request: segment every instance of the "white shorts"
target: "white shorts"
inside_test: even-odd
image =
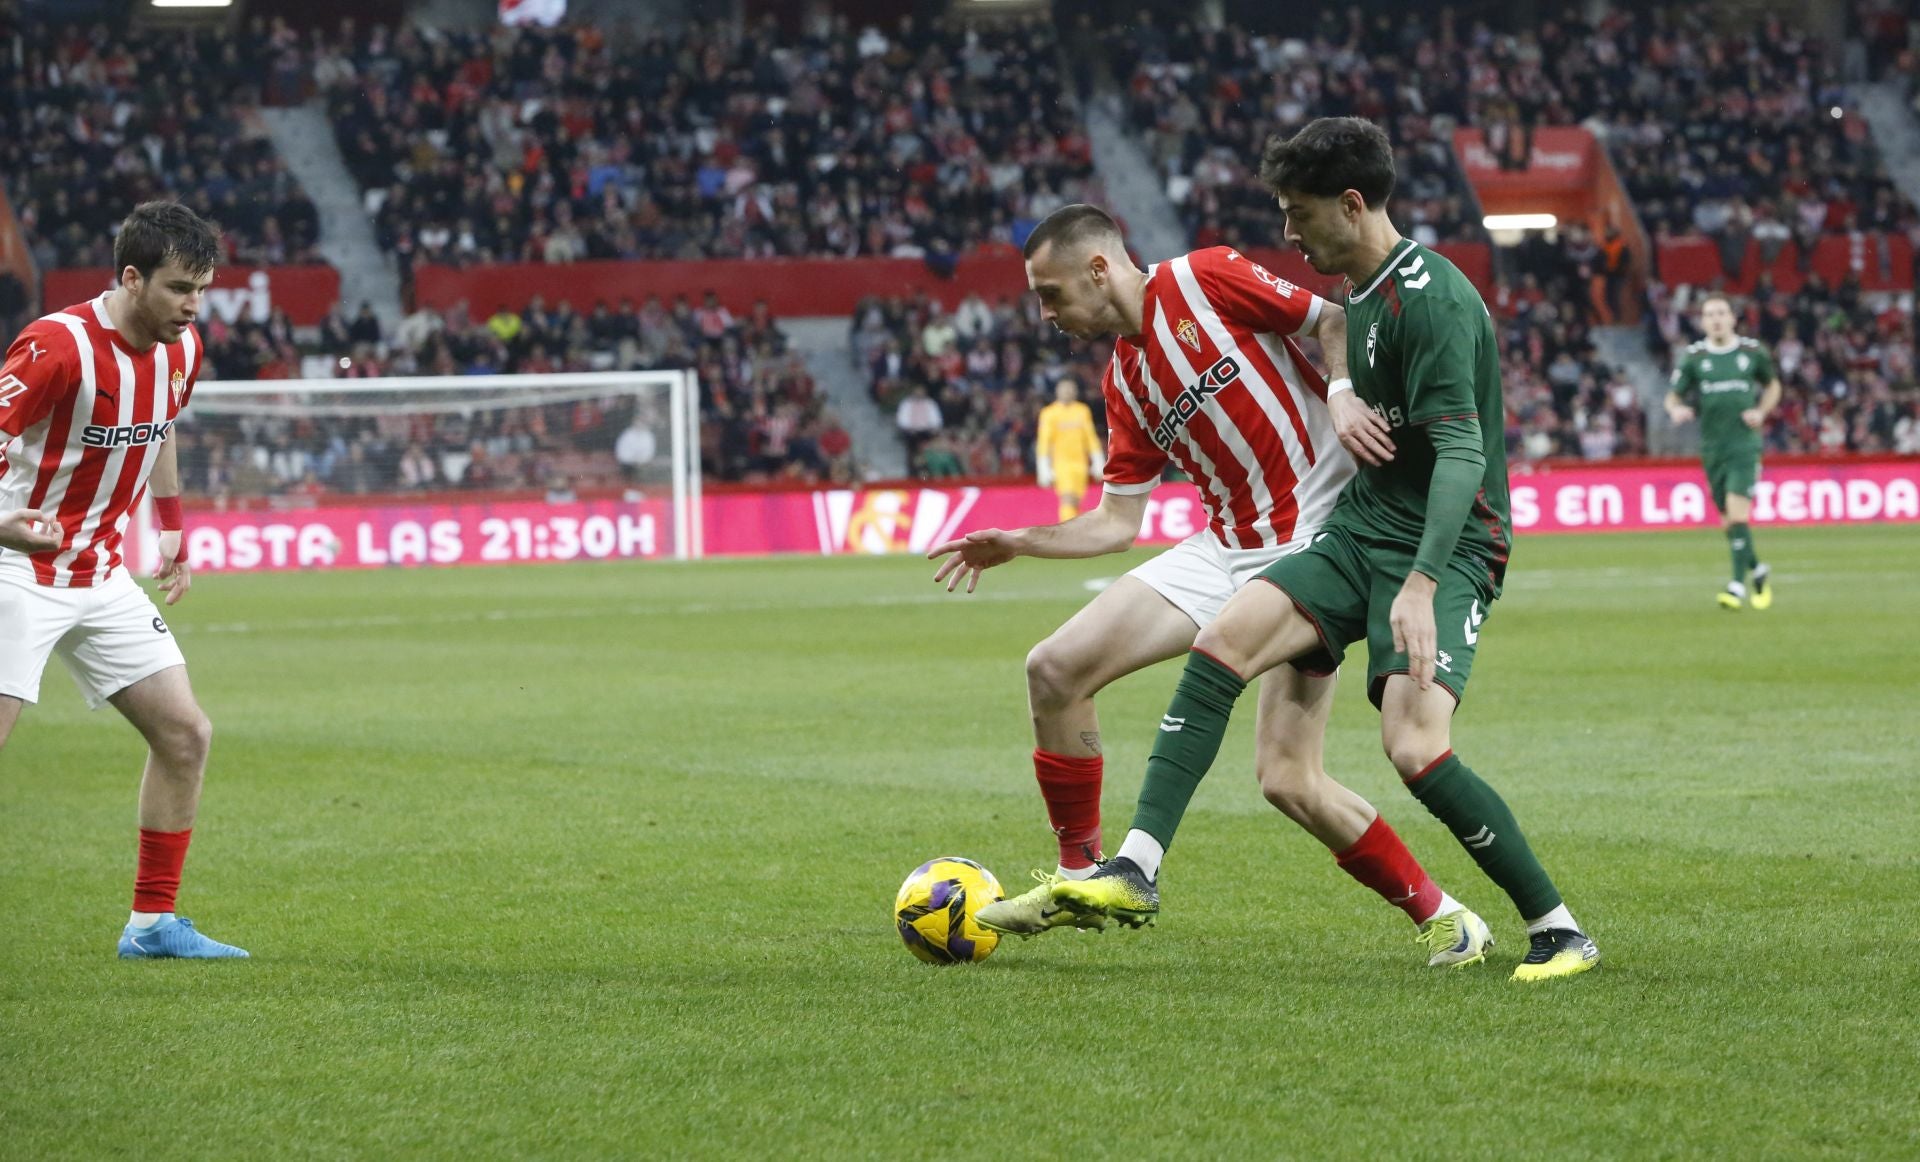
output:
[[[1203,628],[1216,618],[1231,596],[1274,562],[1307,546],[1312,536],[1310,530],[1279,546],[1248,549],[1232,549],[1222,546],[1210,530],[1202,530],[1126,574],[1145,582]]]
[[[90,588],[57,588],[37,584],[25,559],[16,554],[0,554],[0,694],[37,703],[41,677],[50,654],[58,653],[72,675],[90,709],[101,709],[112,695],[157,672],[184,663],[184,656],[152,600],[122,567],[104,582]]]

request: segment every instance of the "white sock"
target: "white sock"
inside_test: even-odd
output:
[[[1543,916],[1527,921],[1527,931],[1529,936],[1548,929],[1566,929],[1578,932],[1583,932],[1564,903]]]
[[[165,920],[171,919],[174,914],[170,912],[160,913],[133,911],[130,914],[129,927],[141,929],[151,928]]]
[[[1458,911],[1464,910],[1464,905],[1443,890],[1442,899],[1432,915],[1428,917],[1429,920]]]
[[[1156,880],[1159,867],[1164,855],[1164,847],[1152,836],[1143,830],[1132,829],[1128,833],[1116,857],[1131,859],[1150,880]]]
[[[1083,880],[1091,877],[1097,869],[1098,864],[1093,864],[1078,868],[1068,868],[1063,865],[1057,867],[1056,873],[1059,878],[1066,880]]]

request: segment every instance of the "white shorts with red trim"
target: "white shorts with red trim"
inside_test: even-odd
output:
[[[73,677],[90,709],[101,709],[114,694],[162,670],[185,664],[183,655],[154,602],[122,567],[105,580],[87,588],[58,588],[37,584],[27,559],[14,553],[0,553],[0,693],[31,703],[38,702],[40,681],[50,655],[59,655]]]
[[[1216,618],[1230,597],[1274,562],[1307,546],[1314,530],[1299,532],[1293,539],[1278,546],[1247,549],[1229,548],[1221,544],[1210,530],[1202,530],[1126,574],[1145,582],[1203,628]]]

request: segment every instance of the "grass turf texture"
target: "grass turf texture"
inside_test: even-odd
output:
[[[804,560],[205,578],[173,616],[216,731],[215,754],[181,904],[209,933],[254,951],[245,964],[118,963],[112,948],[130,893],[137,738],[110,713],[87,716],[57,662],[0,760],[1,872],[11,933],[0,952],[0,1156],[41,1158],[150,1152],[208,1157],[520,1155],[1434,1156],[1565,1147],[1587,1156],[1897,1156],[1920,1136],[1912,901],[1920,896],[1912,751],[1920,534],[1906,528],[1762,532],[1780,598],[1768,614],[1718,612],[1724,549],[1716,533],[1527,540],[1492,620],[1455,738],[1463,756],[1503,791],[1607,959],[1598,974],[1529,988],[1505,980],[1526,942],[1512,910],[1391,776],[1359,680],[1344,683],[1328,746],[1329,769],[1380,805],[1441,882],[1489,917],[1501,944],[1487,967],[1428,971],[1402,917],[1338,873],[1326,853],[1259,800],[1250,771],[1251,698],[1168,859],[1158,928],[1009,942],[980,967],[929,968],[902,949],[887,912],[902,875],[939,853],[979,858],[1013,891],[1052,850],[1029,767],[1022,656],[1125,561],[1021,562],[990,574],[972,599],[938,593],[916,560]],[[1105,693],[1107,842],[1117,846],[1176,668],[1162,666]]]

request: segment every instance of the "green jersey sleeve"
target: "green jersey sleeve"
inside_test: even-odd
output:
[[[1435,295],[1409,295],[1399,324],[1409,423],[1428,424],[1439,420],[1478,416],[1473,377],[1477,328],[1458,302]]]
[[[1416,554],[1414,569],[1437,581],[1454,551],[1484,482],[1486,464],[1480,424],[1473,415],[1437,422],[1427,428],[1435,451],[1435,460],[1428,490],[1424,530]]]
[[[1763,346],[1756,343],[1752,351],[1753,363],[1753,378],[1756,389],[1756,396],[1777,377],[1778,373],[1770,352]]]

